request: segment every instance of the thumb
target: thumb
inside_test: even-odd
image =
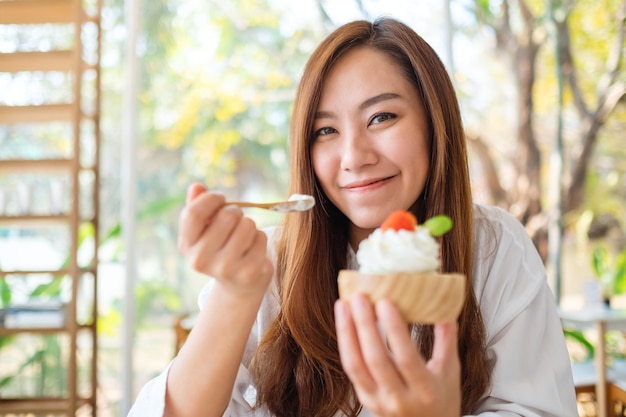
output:
[[[186,203],[188,204],[201,194],[207,191],[206,187],[200,183],[193,183],[191,184],[190,184],[187,190]]]

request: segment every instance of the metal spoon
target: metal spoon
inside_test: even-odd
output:
[[[315,205],[315,201],[313,197],[309,195],[299,194],[292,194],[287,201],[279,202],[265,203],[245,202],[243,201],[227,202],[227,205],[234,205],[243,208],[249,207],[258,208],[284,213],[298,211],[305,211],[310,209]]]

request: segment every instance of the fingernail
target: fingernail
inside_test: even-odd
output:
[[[207,188],[202,184],[197,182],[193,182],[188,186],[186,195],[186,199],[187,203],[191,202],[193,200],[202,193],[207,191]]]
[[[227,205],[223,207],[225,208],[223,209],[228,210],[234,212],[239,212],[243,213],[242,209],[235,205]]]

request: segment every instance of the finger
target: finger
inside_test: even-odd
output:
[[[186,205],[181,212],[179,223],[179,249],[184,250],[190,246],[194,245],[199,238],[204,232],[208,224],[212,223],[212,220],[220,207],[224,206],[225,200],[223,195],[214,193],[202,192],[194,196],[193,191],[187,195],[194,199]]]
[[[243,216],[241,209],[233,206],[229,206],[219,209],[201,235],[188,249],[186,255],[193,269],[220,278],[225,278],[228,276],[222,274],[228,269],[224,257],[224,253],[219,253],[230,238],[232,232]]]
[[[377,324],[374,308],[366,297],[360,293],[352,297],[350,304],[352,313],[356,326],[357,334],[365,362],[374,379],[378,385],[383,385],[390,390],[400,390],[404,385],[391,359]]]
[[[232,277],[237,276],[241,279],[246,280],[252,285],[256,281],[267,281],[263,278],[269,278],[261,269],[267,257],[267,239],[264,233],[256,230],[254,226],[250,229],[242,223],[254,222],[243,217],[232,233],[230,238],[216,255],[218,261],[216,265],[216,273],[224,277]],[[243,243],[242,239],[250,240]],[[243,238],[241,234],[248,234]]]
[[[262,231],[257,231],[254,235],[254,239],[251,245],[248,249],[243,256],[243,260],[248,264],[264,265],[268,261],[272,264],[268,257],[267,252],[267,237]],[[268,272],[266,271],[256,270],[256,274],[261,273],[264,275]],[[256,265],[252,267],[257,268]]]
[[[434,339],[433,354],[429,362],[429,366],[434,370],[441,370],[446,366],[459,363],[458,352],[458,326],[456,322],[438,323],[434,328]]]
[[[233,231],[244,215],[240,208],[233,206],[222,206],[215,214],[198,239],[191,245],[190,254],[193,257],[198,258],[199,263],[211,261],[214,265],[218,262],[223,261],[225,253],[223,252],[223,248],[231,237]],[[215,271],[210,272],[202,268],[203,272],[214,273]],[[238,255],[241,256],[241,251]]]
[[[267,238],[265,234],[261,232],[257,232],[253,243],[249,250],[245,253],[243,258],[241,258],[240,263],[242,266],[240,273],[247,277],[251,280],[250,284],[262,283],[267,284],[273,275],[274,270],[273,265],[267,254]]]
[[[192,201],[199,195],[207,191],[206,187],[203,185],[199,183],[193,183],[191,184],[190,184],[187,190],[186,203],[188,204]]]
[[[224,250],[235,253],[239,252],[239,256],[244,256],[253,244],[257,236],[257,233],[263,234],[262,232],[258,232],[255,222],[251,219],[247,217],[243,217],[236,225],[232,232],[229,240],[225,243]],[[266,252],[265,247],[262,252]]]
[[[345,301],[340,299],[335,302],[335,319],[338,347],[339,352],[342,365],[346,373],[354,385],[367,392],[371,392],[375,389],[376,385],[364,362],[362,355],[356,330],[348,305]]]
[[[389,300],[381,300],[376,305],[376,313],[385,331],[389,348],[392,353],[392,358],[396,368],[406,383],[409,381],[420,380],[426,369],[423,357],[419,354],[416,346],[410,335],[408,325],[396,307]]]
[[[186,220],[188,216],[188,211],[187,207],[195,198],[207,190],[202,184],[198,183],[193,183],[188,186],[187,190],[185,206],[181,212],[179,218],[179,226],[178,243],[178,247],[181,252],[186,249],[187,239],[190,238],[195,240],[199,235],[200,231],[199,230],[197,235],[187,236],[183,233],[180,233],[184,230],[183,224]]]

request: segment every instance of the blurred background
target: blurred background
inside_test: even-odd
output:
[[[177,221],[188,183],[199,181],[231,198],[273,202],[287,197],[287,140],[291,103],[303,65],[316,44],[338,25],[355,19],[393,16],[410,25],[434,47],[447,67],[458,92],[468,137],[473,190],[476,201],[503,207],[523,222],[545,262],[556,301],[562,309],[583,308],[592,282],[615,308],[625,305],[626,273],[624,224],[626,220],[626,125],[624,47],[626,2],[621,0],[298,0],[159,0],[128,2],[117,0],[0,0],[0,324],[0,415],[63,415],[67,404],[43,407],[41,414],[29,411],[34,401],[68,397],[77,415],[124,416],[140,387],[171,361],[197,309],[196,297],[207,278],[191,271],[177,251]],[[69,50],[80,43],[79,64],[56,65],[51,54],[39,68],[29,53]],[[80,23],[63,21],[43,12],[56,4],[78,7]],[[58,122],[49,112],[75,100],[80,102],[72,123]],[[17,23],[8,16],[22,6],[34,7],[43,17],[34,23],[32,13]],[[259,227],[276,223],[280,215],[250,210]],[[51,106],[36,124],[21,112],[40,105]],[[28,398],[10,406],[1,400]]]

